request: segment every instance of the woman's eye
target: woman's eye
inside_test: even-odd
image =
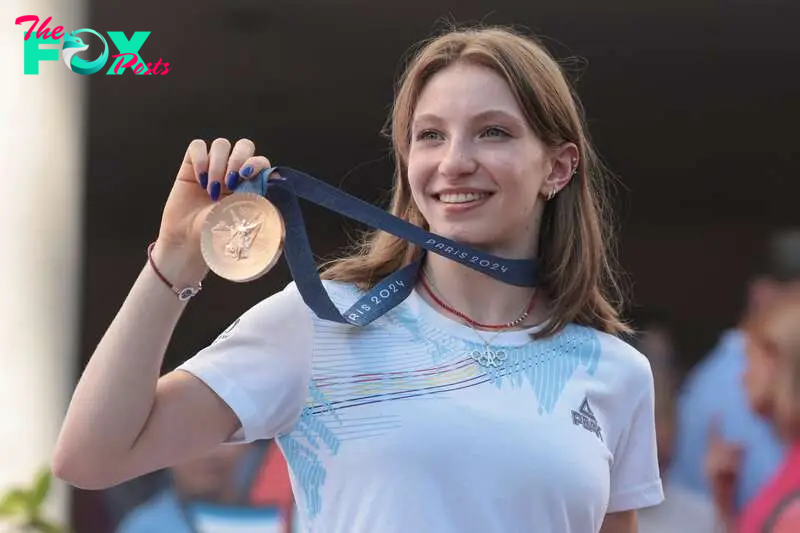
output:
[[[432,130],[423,130],[417,134],[416,139],[420,141],[431,140],[439,140],[439,134]]]
[[[497,127],[490,127],[483,131],[483,135],[489,137],[506,137],[510,135],[507,132],[501,128]]]

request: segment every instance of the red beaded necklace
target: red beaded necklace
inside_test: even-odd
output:
[[[535,304],[539,290],[534,291],[526,309],[521,316],[513,321],[506,324],[498,325],[483,324],[472,319],[447,304],[437,297],[433,290],[429,287],[424,274],[420,277],[420,281],[423,287],[433,300],[443,309],[457,316],[469,324],[474,327],[479,327],[483,329],[498,330],[506,329],[517,325],[523,322],[527,317]]]

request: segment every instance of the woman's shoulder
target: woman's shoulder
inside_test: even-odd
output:
[[[306,302],[296,282],[291,280],[281,289],[273,293],[260,301],[247,310],[242,317],[252,317],[259,321],[267,321],[271,323],[278,321],[288,321],[308,318],[313,320],[316,315]],[[348,308],[363,294],[354,283],[327,280],[323,280],[322,283],[326,293],[335,306],[342,312]]]
[[[263,320],[272,320],[284,319],[290,316],[296,318],[296,314],[305,312],[305,304],[295,282],[291,281],[280,289],[268,295],[244,312],[242,318],[247,317],[251,317]]]
[[[362,296],[367,292],[357,287],[354,282],[350,282],[329,280],[322,280],[323,286],[333,302],[338,306],[345,305],[352,305],[358,297]]]
[[[287,283],[280,289],[267,296],[253,306],[252,309],[264,310],[269,308],[286,306],[295,308],[303,306],[304,302],[300,288],[296,282],[292,280]],[[363,294],[354,283],[328,280],[322,280],[323,286],[326,292],[335,303],[339,300],[348,300]]]
[[[601,358],[600,368],[605,368],[608,374],[621,382],[620,385],[638,390],[642,390],[652,386],[653,377],[651,364],[647,357],[633,346],[629,341],[622,337],[593,329],[600,346]]]

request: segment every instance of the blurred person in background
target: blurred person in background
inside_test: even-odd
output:
[[[217,508],[228,508],[234,511],[250,506],[250,491],[261,460],[264,455],[262,446],[258,444],[242,444],[238,445],[221,445],[205,455],[174,466],[168,470],[170,483],[144,503],[128,513],[117,528],[116,533],[200,533],[195,512],[203,506],[212,505]]]
[[[677,362],[675,356],[675,349],[672,332],[667,319],[659,314],[644,310],[637,310],[632,315],[633,324],[637,332],[631,343],[648,358],[652,366],[655,385],[655,409],[656,433],[659,467],[662,473],[666,472],[672,457],[675,427],[675,415]],[[665,479],[664,488],[665,500],[659,505],[640,510],[639,515],[639,533],[713,533],[717,525],[713,506],[711,500],[693,491],[687,490]]]
[[[800,533],[800,286],[792,291],[775,298],[752,315],[744,325],[747,363],[742,378],[752,409],[765,419],[788,449],[782,463],[771,478],[747,504],[741,513],[737,512],[735,501],[735,491],[748,450],[721,437],[716,424],[712,424],[709,429],[710,446],[706,459],[706,467],[716,507],[728,533]]]
[[[275,508],[280,516],[283,527],[282,533],[299,532],[300,527],[287,464],[284,456],[275,441],[269,441],[252,485],[250,496],[251,503],[255,506]]]
[[[710,354],[690,372],[679,396],[675,451],[668,475],[669,481],[710,497],[709,488],[703,465],[708,445],[708,427],[715,420],[723,438],[738,444],[744,450],[736,488],[735,507],[740,510],[774,473],[784,457],[785,449],[769,424],[758,416],[750,407],[741,378],[745,365],[745,338],[740,325],[733,329],[726,331]],[[759,274],[750,282],[746,305],[741,323],[787,291],[800,284],[800,228],[781,231],[769,238]]]

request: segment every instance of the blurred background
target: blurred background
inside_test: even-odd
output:
[[[751,281],[760,271],[771,234],[800,223],[797,132],[800,115],[799,36],[800,4],[788,0],[724,1],[651,0],[647,2],[565,0],[557,2],[481,1],[253,0],[141,1],[5,0],[0,5],[3,82],[0,86],[0,146],[4,185],[0,317],[4,345],[0,381],[0,491],[28,482],[48,460],[74,382],[144,264],[146,246],[157,234],[161,210],[188,143],[195,138],[249,138],[275,163],[302,169],[364,199],[385,205],[392,178],[390,144],[382,134],[402,60],[410,45],[443,27],[442,21],[508,24],[539,35],[565,66],[585,106],[590,131],[602,156],[618,177],[619,253],[629,278],[632,310],[648,309],[669,327],[677,383],[714,347],[723,331],[735,326],[746,305]],[[58,55],[38,63],[38,74],[24,74],[24,35],[31,24],[14,25],[23,14],[52,18],[49,28],[150,33],[138,52],[145,62],[169,62],[169,73],[155,76],[105,75],[108,68],[84,77],[65,68],[59,45],[49,45]],[[283,261],[269,275],[248,284],[234,284],[210,275],[200,296],[188,308],[168,350],[166,372],[212,341],[238,314],[290,281]],[[172,482],[161,473],[105,492],[70,490],[55,483],[49,514],[80,532],[112,532],[127,513]],[[246,492],[248,505],[286,509],[292,506],[264,487],[287,485],[285,470],[255,475],[281,459],[270,456],[270,442],[248,449],[236,486]],[[315,206],[303,204],[314,252],[324,258],[339,249],[357,226]],[[90,49],[81,56],[92,60],[103,44],[93,35],[82,34]]]

